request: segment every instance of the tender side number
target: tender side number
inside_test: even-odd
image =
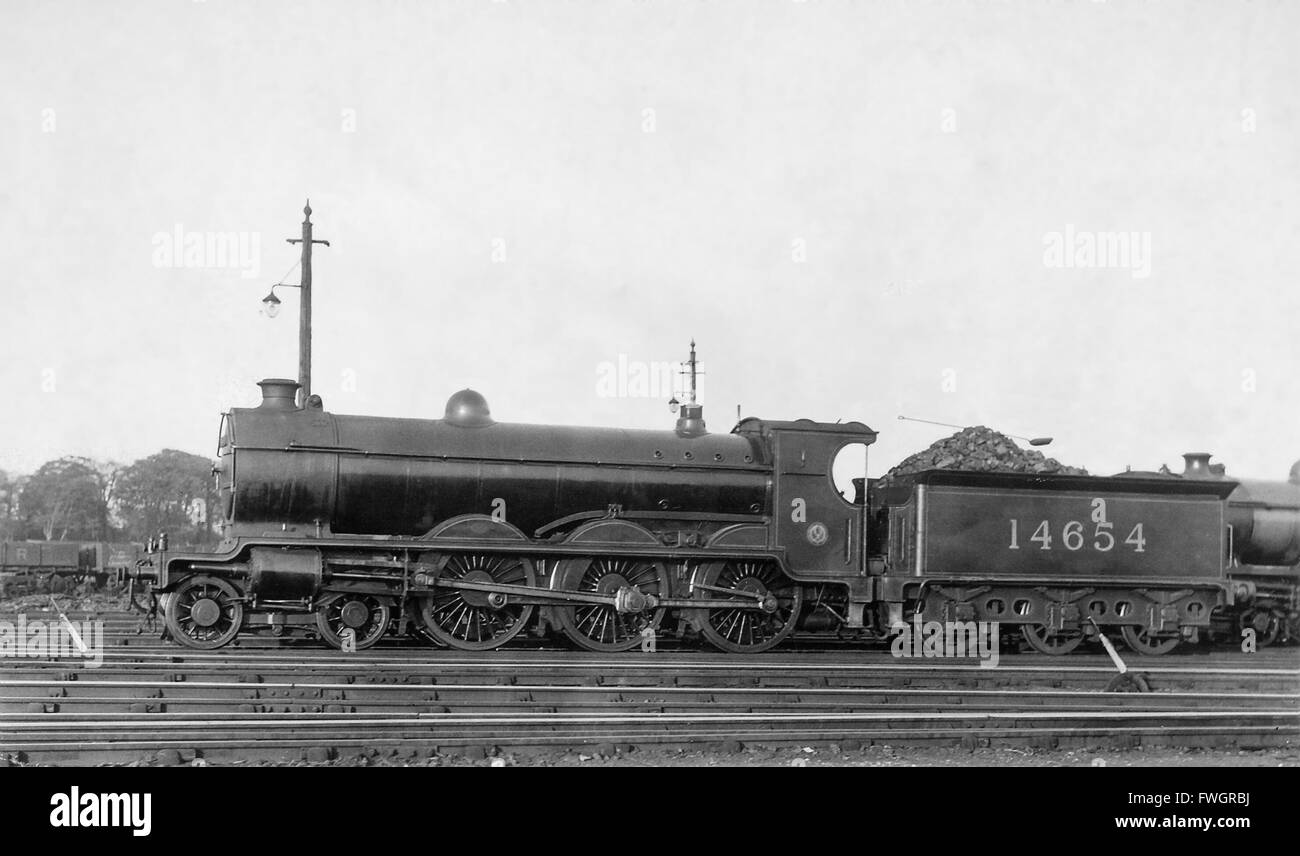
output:
[[[1059,543],[1070,551],[1078,551],[1087,545],[1091,536],[1091,548],[1100,552],[1109,552],[1117,546],[1113,523],[1105,521],[1095,523],[1092,532],[1088,533],[1083,522],[1070,520],[1063,525],[1059,534]],[[1042,520],[1027,541],[1039,545],[1039,550],[1051,550],[1058,539],[1054,537],[1050,520]],[[1122,543],[1130,546],[1135,553],[1145,553],[1144,523],[1137,523]],[[1009,549],[1016,550],[1021,549],[1019,520],[1012,518],[1010,522],[1010,540]]]

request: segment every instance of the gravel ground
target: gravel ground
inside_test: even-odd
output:
[[[362,763],[373,766],[500,766],[681,767],[696,766],[729,767],[895,767],[926,766],[961,767],[1011,766],[1022,767],[1063,766],[1300,766],[1300,749],[1259,751],[1167,749],[1131,750],[1036,750],[1004,748],[967,751],[936,749],[897,749],[875,746],[856,751],[833,751],[827,748],[749,748],[736,752],[649,749],[609,755],[579,753],[523,755],[504,753],[492,758],[397,759],[380,756],[366,758],[364,762],[354,757],[328,763],[335,766],[352,766]]]
[[[7,612],[22,612],[27,613],[52,612],[51,597],[63,612],[94,613],[123,611],[129,606],[129,600],[124,591],[111,589],[93,590],[87,587],[79,587],[69,592],[57,594],[26,594],[21,596],[0,598],[0,608]]]
[[[326,760],[322,750],[314,750],[312,760],[182,760],[173,753],[160,752],[158,757],[133,762],[124,766],[322,767],[473,767],[496,766],[554,767],[1069,767],[1092,766],[1135,767],[1300,767],[1300,747],[1253,750],[1156,748],[1136,749],[1091,749],[1051,750],[1006,748],[969,750],[899,748],[876,746],[857,749],[838,747],[742,747],[733,751],[612,747],[604,746],[582,751],[503,751],[489,756],[481,747],[430,757],[426,753],[393,755],[391,751],[371,750]],[[14,760],[0,756],[0,767],[14,765]]]

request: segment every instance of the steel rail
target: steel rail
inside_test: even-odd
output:
[[[315,714],[293,713],[273,724],[279,726],[314,726],[332,716],[351,726],[366,726],[484,725],[600,725],[604,723],[648,722],[659,723],[722,722],[934,722],[1057,721],[1061,719],[1162,719],[1211,719],[1268,718],[1294,722],[1295,729],[1300,730],[1300,710],[1076,710],[1070,713],[1059,710],[940,710],[924,713],[902,713],[890,710],[864,712],[654,713],[582,713],[560,714],[545,712],[460,714],[436,712],[416,713],[401,717],[381,718],[351,714]],[[117,718],[100,721],[77,722],[78,726],[95,726],[116,729],[126,726],[155,730],[164,724],[156,719],[167,714],[153,714],[151,721],[123,721]],[[200,729],[230,726],[231,718],[170,720],[164,725]],[[10,722],[8,728],[22,731],[55,731],[68,728],[68,722]],[[250,724],[265,726],[264,718]]]
[[[843,672],[974,672],[989,675],[1019,672],[1055,675],[1115,673],[1112,665],[1071,665],[1063,663],[1050,665],[1013,664],[984,667],[975,662],[946,661],[941,663],[900,662],[896,659],[886,662],[825,662],[732,660],[697,662],[668,659],[662,654],[640,659],[637,655],[602,655],[597,658],[526,659],[504,660],[493,657],[448,657],[440,650],[433,659],[413,656],[414,663],[404,659],[372,659],[364,653],[345,654],[321,650],[318,662],[306,664],[300,660],[256,661],[241,652],[235,656],[186,651],[174,653],[105,651],[103,660],[155,660],[172,667],[211,660],[237,669],[248,665],[301,667],[307,665],[334,668],[409,668],[416,666],[426,669],[457,668],[489,668],[495,670],[554,668],[609,671],[611,666],[652,671],[681,670],[754,672],[758,671]],[[1257,668],[1243,669],[1233,666],[1159,666],[1131,660],[1130,669],[1148,673],[1174,675],[1234,675],[1300,678],[1300,668]],[[0,658],[0,675],[16,664],[83,666],[86,661],[83,656],[49,658]]]
[[[897,743],[933,742],[972,738],[984,740],[1021,739],[1038,737],[1076,739],[1155,737],[1162,740],[1177,737],[1268,737],[1276,735],[1275,726],[1220,726],[1211,735],[1194,726],[1110,726],[1092,725],[1085,727],[1055,728],[1024,727],[936,728],[926,730],[813,728],[783,732],[734,730],[690,732],[688,741],[675,732],[622,730],[589,730],[579,738],[563,734],[494,732],[486,737],[492,745],[508,747],[570,747],[615,742],[676,745],[724,741],[804,743],[841,740],[850,738]],[[84,754],[91,753],[124,753],[166,749],[222,751],[243,750],[302,750],[309,747],[300,739],[274,738],[253,741],[215,738],[197,739],[183,738],[142,741],[69,741],[17,743],[2,747],[5,751]],[[440,748],[484,744],[485,735],[442,735],[433,740],[426,736],[415,737],[348,734],[330,737],[330,747],[348,746],[358,748],[416,746]]]
[[[490,683],[446,683],[424,684],[394,683],[342,683],[263,680],[252,682],[245,680],[114,680],[81,680],[13,679],[0,679],[0,689],[8,687],[82,687],[106,689],[195,687],[209,689],[343,689],[347,691],[427,692],[474,691],[515,692],[626,692],[719,693],[729,692],[762,694],[838,695],[842,693],[927,693],[950,696],[1011,693],[1025,697],[1064,696],[1095,697],[1099,696],[1144,697],[1197,697],[1212,695],[1235,697],[1274,697],[1300,701],[1300,693],[1209,693],[1187,692],[1133,693],[1102,693],[1077,689],[991,689],[969,688],[945,689],[902,687],[750,687],[693,685],[689,686],[666,686],[659,684],[608,683],[604,684]]]

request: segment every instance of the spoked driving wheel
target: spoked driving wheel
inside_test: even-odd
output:
[[[570,606],[556,607],[555,614],[564,634],[577,645],[590,651],[615,652],[631,650],[641,644],[644,629],[657,629],[666,610],[662,608],[642,610],[638,612],[619,612],[613,605],[576,603]],[[556,576],[558,587],[567,590],[614,596],[622,589],[630,589],[643,595],[665,596],[669,588],[668,571],[662,563],[648,560],[614,557],[599,557],[592,559],[568,560],[562,563]]]
[[[342,593],[328,596],[318,607],[316,613],[317,626],[323,640],[333,648],[341,650],[344,646],[344,635],[351,630],[356,651],[371,647],[385,635],[391,619],[391,605],[388,598],[370,594]]]
[[[1042,625],[1024,624],[1021,628],[1021,632],[1024,639],[1035,651],[1050,655],[1065,655],[1077,649],[1084,639],[1082,631],[1053,631]]]
[[[1157,636],[1151,633],[1144,627],[1139,627],[1131,625],[1124,625],[1121,629],[1121,635],[1128,647],[1136,653],[1148,655],[1162,655],[1168,653],[1178,646],[1181,640],[1179,636]]]
[[[532,562],[524,557],[500,554],[455,554],[450,556],[438,576],[436,593],[422,600],[421,617],[425,628],[434,638],[450,647],[467,650],[488,650],[505,644],[524,628],[533,614],[534,606],[513,602],[512,596],[478,589],[456,587],[455,583],[504,584],[532,587],[536,582]]]
[[[200,575],[187,578],[167,599],[165,618],[167,627],[175,640],[185,646],[200,649],[214,649],[229,644],[238,634],[243,620],[243,605],[239,592],[226,580],[209,576]]]
[[[770,562],[747,560],[729,560],[703,566],[692,583],[693,597],[712,599],[729,599],[762,606],[758,609],[726,606],[701,610],[700,631],[707,641],[720,650],[732,653],[757,653],[771,649],[788,637],[793,630],[802,604],[802,588],[784,575],[776,565]]]

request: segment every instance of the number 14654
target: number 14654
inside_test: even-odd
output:
[[[1051,522],[1043,519],[1027,540],[1032,544],[1037,544],[1040,550],[1051,550],[1058,540],[1067,550],[1077,551],[1089,545],[1098,552],[1109,552],[1117,547],[1116,531],[1112,522],[1099,522],[1094,524],[1091,532],[1087,531],[1085,524],[1079,521],[1070,521],[1065,523],[1058,534],[1054,534]],[[1145,552],[1144,523],[1136,523],[1122,543],[1130,546],[1135,553]],[[1013,517],[1010,521],[1010,550],[1021,550],[1020,522]]]

